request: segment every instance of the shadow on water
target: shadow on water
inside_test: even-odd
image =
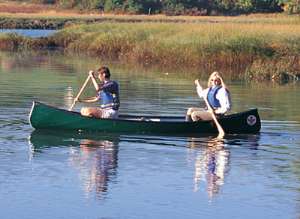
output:
[[[71,149],[69,157],[70,164],[77,172],[81,181],[82,181],[84,189],[86,195],[94,194],[100,199],[105,195],[108,189],[108,183],[116,176],[118,163],[118,153],[119,135],[98,135],[84,134],[68,132],[59,134],[51,131],[33,131],[30,136],[29,140],[29,144],[31,148],[32,158],[33,159],[38,156],[40,156],[49,149],[57,147],[68,147]]]

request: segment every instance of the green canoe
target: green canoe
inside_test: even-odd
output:
[[[99,131],[108,132],[141,133],[173,134],[202,134],[219,133],[213,121],[185,122],[185,118],[172,116],[173,117],[157,116],[153,117],[149,116],[144,116],[120,115],[118,119],[99,119],[81,116],[80,113],[57,108],[38,102],[33,102],[29,120],[33,128],[38,130],[42,129],[65,130]],[[247,111],[224,116],[218,120],[226,133],[234,134],[245,133],[258,133],[261,127],[261,121],[257,109],[252,109]]]

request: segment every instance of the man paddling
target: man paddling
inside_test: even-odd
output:
[[[119,96],[119,86],[116,81],[110,80],[110,75],[111,77],[110,71],[108,67],[102,66],[97,70],[97,74],[98,78],[102,83],[98,84],[93,71],[88,72],[90,77],[95,88],[97,92],[97,96],[92,97],[82,100],[78,98],[78,102],[91,103],[99,101],[100,103],[100,107],[83,107],[81,110],[81,115],[98,118],[118,118],[118,110],[120,105]]]

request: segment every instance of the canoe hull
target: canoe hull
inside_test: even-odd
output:
[[[72,130],[79,130],[111,132],[139,133],[182,134],[199,134],[218,133],[217,129],[213,121],[187,122],[184,121],[184,117],[155,117],[155,118],[147,116],[140,119],[134,116],[122,116],[118,119],[98,119],[81,116],[80,113],[57,108],[38,102],[33,102],[29,120],[33,128],[38,129]],[[258,133],[261,127],[261,122],[256,108],[245,112],[225,116],[218,120],[226,133],[236,134],[243,133]]]

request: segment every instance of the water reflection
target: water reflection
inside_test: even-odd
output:
[[[117,164],[118,144],[116,141],[108,140],[98,140],[82,139],[80,142],[80,150],[73,153],[70,158],[71,163],[78,171],[80,179],[83,183],[86,194],[89,195],[95,193],[98,198],[102,198],[102,194],[106,192],[108,187],[108,183],[111,177],[115,176],[116,172]]]
[[[76,68],[69,63],[64,61],[60,53],[55,51],[51,52],[50,51],[44,53],[36,52],[38,53],[32,52],[22,52],[18,53],[8,52],[0,52],[0,66],[2,71],[5,72],[21,71],[24,72],[31,71],[36,68],[41,68],[40,71],[42,70],[49,69],[49,66],[56,71],[61,73],[62,75],[66,75],[76,72]]]
[[[229,169],[230,151],[225,148],[225,142],[221,139],[222,140],[215,138],[207,140],[207,144],[204,149],[202,144],[202,150],[198,151],[195,160],[194,186],[194,191],[196,192],[199,190],[201,181],[206,182],[206,188],[209,198],[211,198],[219,192],[220,188],[224,183],[225,177]],[[189,142],[190,142],[189,147],[194,148],[199,147],[199,143],[192,138]]]
[[[118,164],[118,153],[119,135],[84,134],[76,133],[66,133],[58,134],[54,132],[46,131],[33,131],[30,136],[31,159],[33,159],[41,154],[45,149],[56,147],[70,147],[70,155],[68,159],[70,166],[76,170],[85,193],[87,197],[94,195],[99,199],[104,198],[108,189],[109,181],[113,179],[116,175],[116,171]]]
[[[34,38],[45,37],[52,35],[56,32],[56,30],[44,29],[0,29],[0,33],[14,33],[22,36]]]
[[[72,106],[73,102],[74,96],[73,88],[70,86],[69,86],[65,89],[64,96],[64,105],[66,109],[68,109]]]
[[[239,135],[237,136],[227,136],[226,139],[212,138],[189,138],[188,141],[189,142],[188,147],[192,149],[198,149],[195,156],[194,169],[194,192],[198,192],[202,186],[202,182],[206,183],[205,184],[207,193],[209,198],[211,199],[220,192],[221,187],[224,185],[226,176],[230,170],[230,148],[237,146],[240,147],[247,148],[251,150],[257,150],[259,138],[259,135]]]

